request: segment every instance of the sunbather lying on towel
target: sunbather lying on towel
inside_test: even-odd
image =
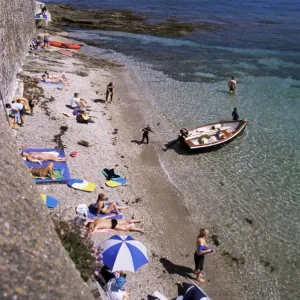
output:
[[[22,152],[23,157],[27,158],[25,159],[31,162],[36,162],[40,164],[42,164],[43,161],[51,161],[60,162],[64,162],[68,159],[65,157],[59,157],[56,155],[52,153],[42,152],[31,152],[25,153],[27,152]]]
[[[55,79],[60,77],[64,80],[67,81],[67,79],[64,71],[63,73],[62,71],[61,75],[56,74],[58,75],[56,75],[51,73],[47,71],[45,71],[45,76],[46,74],[47,79]]]
[[[90,236],[94,234],[98,231],[96,230],[107,229],[113,229],[117,231],[121,231],[125,232],[130,231],[134,231],[142,233],[145,233],[142,229],[134,227],[135,222],[136,223],[140,223],[142,221],[140,220],[134,220],[130,219],[126,220],[122,220],[110,219],[112,220],[104,219],[95,219],[95,221],[86,223],[86,226],[89,231]]]
[[[100,213],[103,214],[108,214],[114,211],[117,213],[115,214],[120,214],[120,210],[129,208],[126,206],[119,206],[115,203],[117,202],[112,202],[108,205],[104,204],[108,201],[108,197],[106,196],[102,193],[100,193],[95,204],[96,208],[97,206],[97,211],[96,215],[97,217]]]
[[[41,82],[52,83],[60,83],[60,82],[64,84],[65,85],[69,85],[69,82],[65,80],[61,77],[58,77],[53,79],[47,78],[47,76],[46,75],[42,75]]]
[[[54,169],[53,163],[51,163],[42,168],[34,167],[29,168],[30,173],[34,176],[42,178],[45,178],[48,174],[52,180],[56,180],[55,179],[53,175]]]

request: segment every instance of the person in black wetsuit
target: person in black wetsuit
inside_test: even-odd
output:
[[[106,103],[110,94],[110,102],[112,102],[113,98],[113,94],[114,86],[113,82],[111,82],[107,85],[106,96]]]
[[[232,119],[236,121],[239,120],[239,116],[237,112],[237,108],[235,107],[232,113]]]
[[[147,125],[146,127],[142,129],[143,133],[142,139],[140,143],[140,147],[143,144],[145,139],[146,139],[146,144],[149,144],[149,132],[150,132],[154,133],[151,128],[150,125]]]

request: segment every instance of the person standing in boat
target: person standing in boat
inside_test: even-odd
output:
[[[232,120],[238,121],[239,120],[239,116],[237,110],[237,108],[235,107],[232,113]]]
[[[237,86],[237,82],[234,76],[232,76],[228,83],[229,91],[231,93],[233,93],[235,90]]]
[[[150,132],[154,133],[151,128],[150,125],[147,125],[146,127],[142,129],[143,133],[142,139],[140,143],[140,145],[141,147],[144,142],[144,140],[146,140],[146,144],[150,143],[149,142],[149,132]]]

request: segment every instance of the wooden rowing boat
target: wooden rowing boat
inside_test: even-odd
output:
[[[247,125],[248,121],[246,118],[245,120],[231,121],[220,121],[208,124],[203,125],[187,131],[185,129],[181,129],[180,133],[187,132],[183,135],[181,140],[192,150],[208,150],[217,149],[221,147],[230,142],[243,133]]]

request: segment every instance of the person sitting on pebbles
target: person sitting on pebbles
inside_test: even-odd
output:
[[[51,161],[60,162],[64,162],[68,159],[65,157],[58,157],[58,152],[57,155],[56,155],[52,153],[42,152],[22,152],[22,156],[26,158],[26,160],[30,161],[31,162],[35,162],[41,164],[42,164],[43,161]]]
[[[114,212],[117,214],[121,214],[119,210],[125,209],[129,209],[128,208],[127,206],[118,206],[115,201],[114,201],[107,205],[106,202],[108,201],[108,197],[106,196],[102,193],[100,193],[95,204],[93,204],[94,208],[97,208],[97,212],[96,215],[97,217],[100,213],[103,214],[108,214],[112,212]]]
[[[80,98],[78,93],[74,93],[74,97],[73,95],[71,102],[71,107],[75,109],[78,108],[87,107],[87,101],[83,100],[85,99]]]

